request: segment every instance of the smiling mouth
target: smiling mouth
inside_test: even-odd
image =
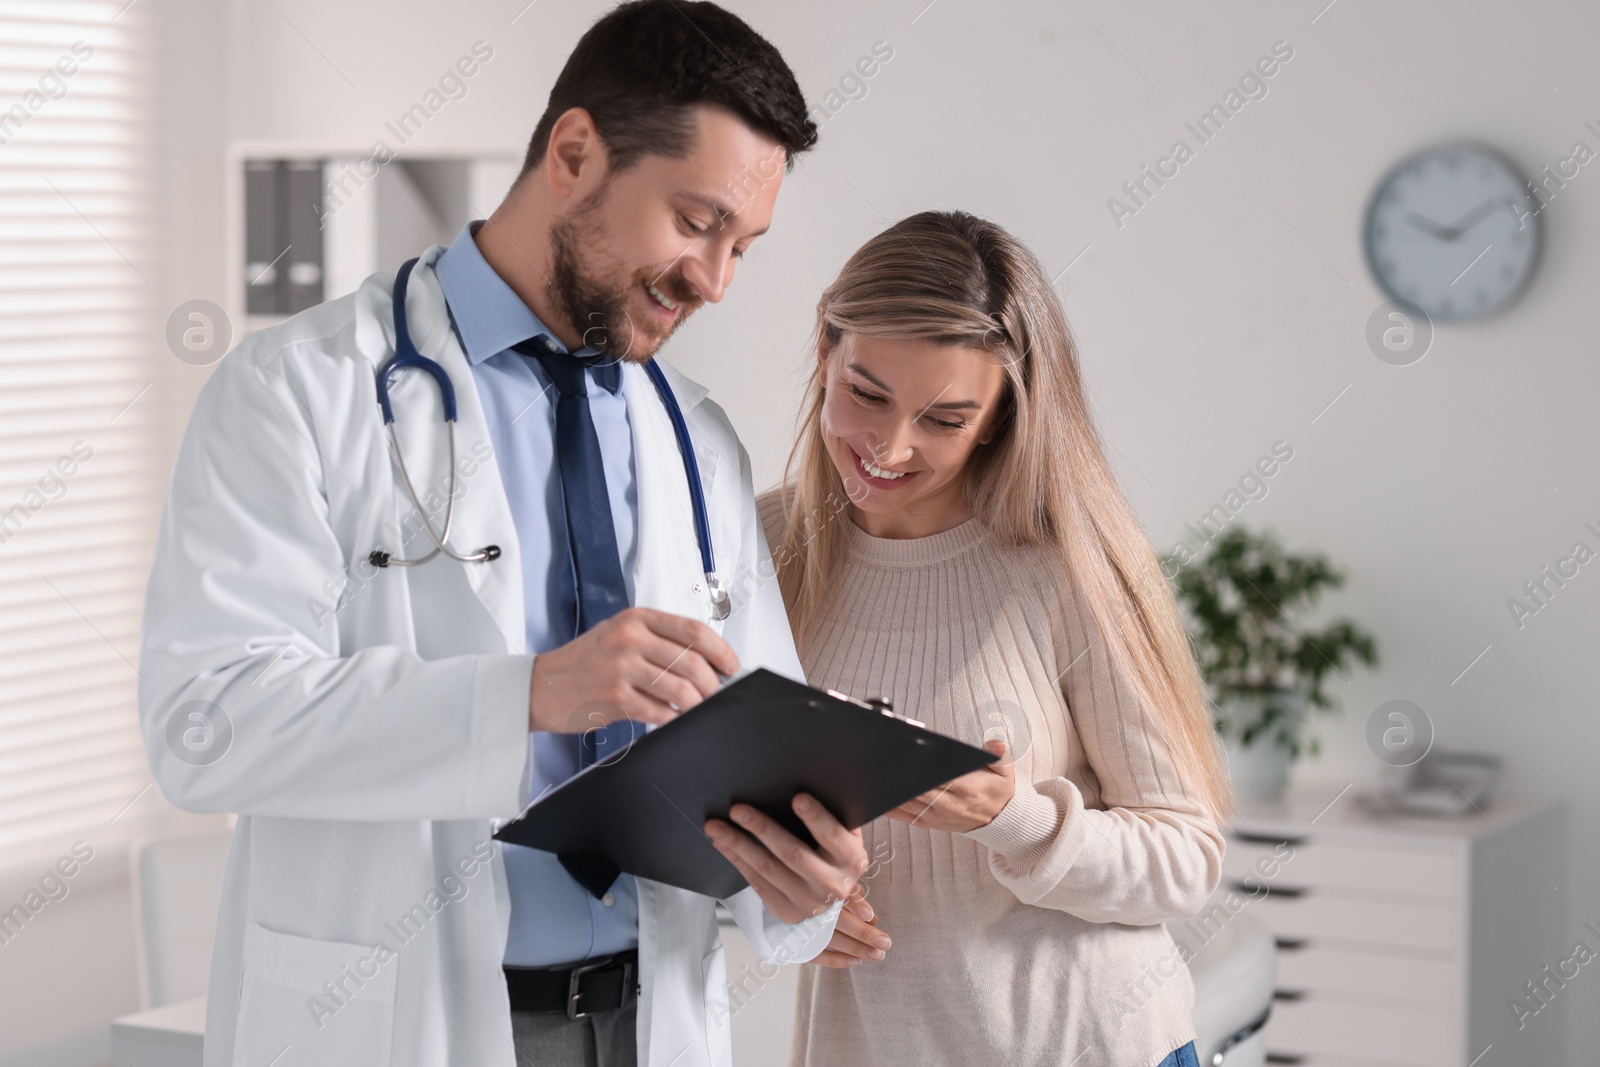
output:
[[[675,301],[668,297],[652,283],[645,283],[644,287],[648,296],[655,307],[659,316],[666,320],[670,320],[676,317],[679,309],[682,305],[680,301]]]
[[[881,488],[898,488],[914,478],[918,471],[895,472],[886,470],[867,460],[851,449],[852,456],[855,461],[857,471],[870,486]]]

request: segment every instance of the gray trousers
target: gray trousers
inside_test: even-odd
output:
[[[636,1012],[638,1000],[623,1007],[572,1020],[562,1012],[512,1012],[513,1038],[519,1067],[637,1067]]]

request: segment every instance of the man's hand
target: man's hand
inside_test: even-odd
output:
[[[529,700],[529,723],[532,730],[575,733],[621,719],[661,725],[716,692],[721,684],[717,674],[732,675],[738,670],[738,659],[730,646],[708,626],[690,619],[646,608],[630,607],[609,618],[561,647],[535,656]]]
[[[734,804],[729,814],[748,834],[718,819],[707,820],[704,829],[711,841],[756,890],[770,912],[781,921],[792,924],[821,913],[837,901],[848,899],[856,889],[859,876],[868,869],[869,862],[860,830],[848,831],[817,800],[802,792],[793,798],[793,808],[820,846],[815,851],[757,809],[745,804]]]
[[[877,917],[859,886],[852,899],[841,910],[838,922],[828,946],[812,962],[821,966],[836,968],[847,968],[860,965],[865,960],[883,960],[892,942],[876,925]]]
[[[1015,792],[1014,763],[1005,759],[1006,745],[1001,739],[985,742],[985,749],[1000,757],[1000,761],[958,778],[939,789],[922,794],[888,813],[890,819],[932,829],[960,833],[986,826],[1002,811]]]

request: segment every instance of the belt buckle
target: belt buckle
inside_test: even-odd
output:
[[[567,1018],[574,1020],[590,1016],[595,1012],[578,1011],[578,1003],[582,995],[580,987],[581,977],[586,974],[615,967],[617,962],[613,959],[602,962],[575,967],[570,971],[566,1010]],[[624,972],[623,980],[622,1002],[625,1003],[631,977],[632,963],[628,962],[621,965]]]

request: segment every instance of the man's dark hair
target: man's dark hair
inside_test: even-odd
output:
[[[626,169],[648,154],[683,159],[694,142],[694,105],[718,105],[731,111],[754,130],[770,137],[786,149],[786,168],[818,139],[794,75],[775,48],[738,17],[713,3],[682,0],[632,0],[607,13],[583,35],[557,78],[544,113],[531,138],[519,178],[543,161],[555,121],[572,107],[586,109],[596,125],[613,173]]]

